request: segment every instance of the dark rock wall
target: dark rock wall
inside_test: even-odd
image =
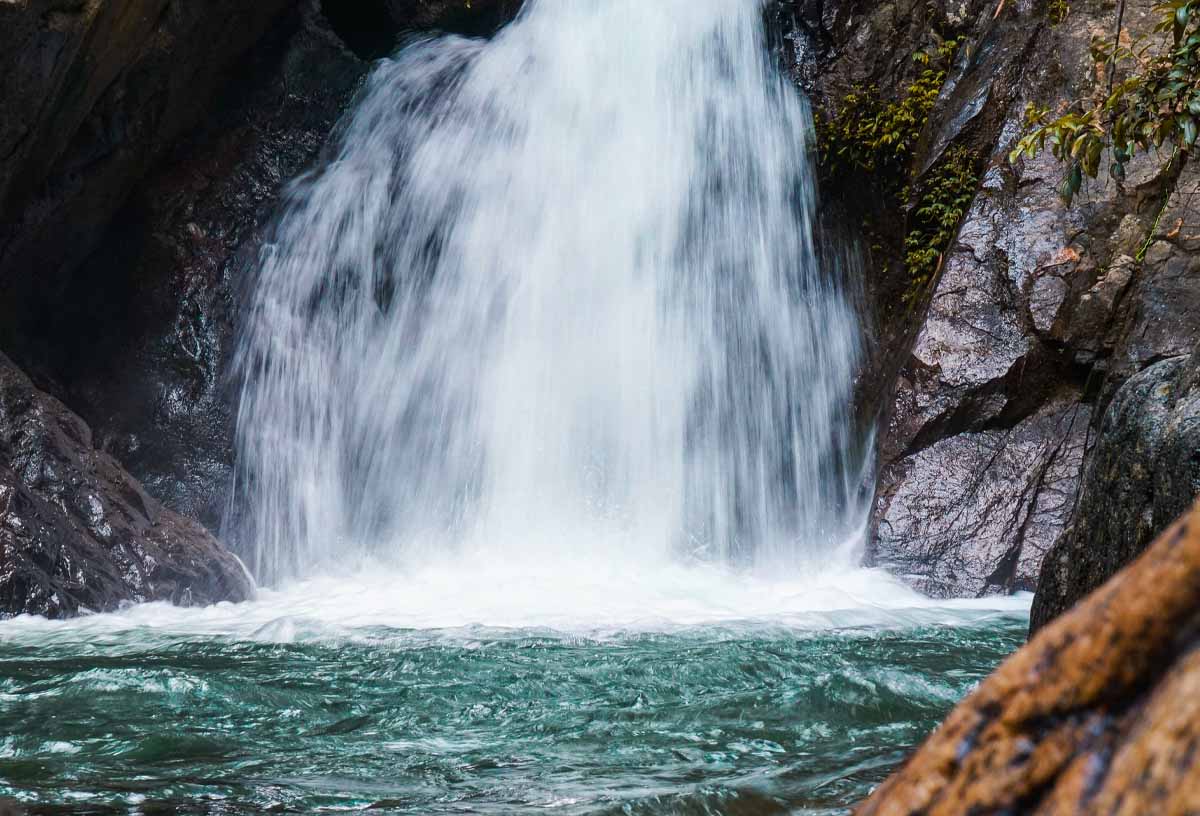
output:
[[[378,0],[385,4],[394,22],[404,30],[424,31],[434,29],[478,36],[490,35],[506,22],[516,15],[524,0],[410,0]]]
[[[0,302],[0,343],[39,383],[75,408],[94,429],[98,444],[119,458],[154,497],[216,529],[225,511],[232,477],[232,431],[235,396],[229,370],[244,272],[256,262],[266,224],[286,184],[312,166],[370,64],[348,49],[347,39],[361,46],[363,26],[374,26],[372,47],[387,54],[406,32],[436,28],[470,32],[492,32],[520,4],[513,2],[359,2],[334,4],[303,0],[291,3],[248,53],[226,71],[233,80],[214,97],[201,124],[174,143],[143,181],[127,185],[130,191],[111,219],[112,224],[86,254],[78,248],[49,274],[20,275]],[[336,4],[335,29],[324,12]],[[26,236],[28,225],[14,225]]]
[[[423,0],[419,2],[288,0],[181,4],[168,0],[21,0],[0,5],[0,347],[34,379],[36,387],[5,357],[0,378],[25,408],[3,419],[16,429],[0,447],[0,544],[0,615],[27,612],[60,615],[153,598],[196,603],[247,597],[251,587],[237,561],[191,518],[217,529],[229,498],[233,459],[232,436],[236,396],[230,370],[241,288],[262,247],[266,224],[286,184],[313,165],[373,57],[389,53],[407,32],[437,28],[489,34],[519,7],[509,0]],[[58,463],[44,473],[29,463]]]
[[[1159,531],[1181,514],[1200,491],[1200,347],[1191,356],[1172,358],[1153,365],[1130,379],[1117,393],[1099,429],[1078,504],[1069,527],[1045,560],[1033,607],[1031,629],[1037,631],[1091,592],[1139,555]]]
[[[204,118],[207,100],[229,79],[228,70],[268,29],[290,0],[207,0],[203,4],[163,0],[22,0],[0,4],[0,303],[20,302],[25,284],[77,263],[94,245],[136,183],[176,139]]]
[[[0,617],[24,613],[63,617],[83,610],[106,611],[130,601],[165,600],[188,605],[249,598],[254,588],[242,565],[196,522],[162,507],[109,455],[96,449],[89,427],[59,401],[38,390],[7,358],[0,354]]]
[[[38,283],[21,305],[26,325],[8,346],[27,371],[53,389],[91,424],[100,445],[119,459],[155,498],[217,530],[232,479],[232,416],[235,401],[229,371],[243,272],[255,262],[262,241],[261,230],[284,186],[312,164],[368,65],[348,52],[309,2],[287,13],[238,70],[246,78],[227,89],[202,127],[181,143],[131,195],[100,244],[75,270]]]

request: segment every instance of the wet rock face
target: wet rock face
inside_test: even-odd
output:
[[[1062,251],[1054,225],[1058,211],[1036,195],[1027,196],[1007,171],[996,167],[988,174],[946,259],[922,326],[899,379],[889,427],[882,440],[885,463],[880,477],[872,552],[875,564],[901,570],[921,590],[943,597],[1034,590],[1042,558],[1064,528],[1073,504],[1090,421],[1090,407],[1082,402],[1083,383],[1071,357],[1040,338],[1035,322],[1058,292],[1032,283],[1040,266],[1054,263]]]
[[[1200,809],[1200,667],[1200,653],[1196,650],[1200,619],[1200,510],[1200,505],[1162,536],[1142,557],[1069,612],[1045,628],[966,698],[908,761],[856,811],[857,816],[927,816],[976,813],[1015,813],[1051,816],[1106,814],[1187,814]]]
[[[925,593],[940,597],[976,596],[1017,591],[1034,591],[1042,560],[1064,526],[1071,509],[1089,421],[1088,406],[1079,404],[1076,393],[1069,392],[1013,427],[999,427],[950,435],[896,463],[885,472],[876,539],[876,561]]]
[[[262,246],[264,229],[286,184],[312,166],[370,65],[346,47],[347,23],[334,27],[322,13],[320,0],[303,0],[281,16],[233,71],[238,80],[217,97],[203,126],[188,134],[131,194],[96,249],[73,268],[38,278],[9,301],[0,300],[0,344],[38,383],[78,411],[93,429],[98,445],[117,457],[155,498],[217,530],[228,506],[232,473],[236,383],[231,381],[231,360],[243,288]],[[482,21],[502,7],[515,12],[515,5],[484,2],[425,4],[402,24],[388,17],[375,32],[389,52],[403,29],[454,23],[468,9]],[[361,12],[370,2],[326,4]]]
[[[1037,631],[1103,583],[1141,553],[1153,538],[1200,493],[1200,348],[1193,355],[1159,362],[1129,380],[1118,392],[1103,420],[1071,525],[1046,558],[1031,615],[1031,631]]]
[[[86,610],[111,610],[126,602],[164,600],[186,605],[249,599],[254,589],[241,564],[196,522],[163,508],[110,456],[95,449],[89,427],[59,401],[38,390],[7,358],[0,354],[0,617],[28,613],[59,617]]]
[[[1193,260],[1200,229],[1187,205],[1200,183],[1194,168],[1164,171],[1160,158],[1143,157],[1122,186],[1106,179],[1092,182],[1070,209],[1056,195],[1064,169],[1049,155],[1011,165],[1006,156],[1021,132],[1026,103],[1054,106],[1092,92],[1096,79],[1088,49],[1093,35],[1113,29],[1116,11],[1110,3],[1075,1],[1065,22],[1051,26],[1036,8],[1009,3],[995,21],[975,24],[934,110],[913,167],[918,179],[943,145],[963,143],[986,157],[978,189],[925,301],[888,327],[885,308],[879,308],[881,347],[872,377],[884,390],[879,442],[880,478],[868,558],[907,576],[919,589],[953,597],[1035,588],[1044,556],[1068,527],[1099,417],[1125,380],[1160,360],[1189,353],[1200,337],[1200,265]],[[889,279],[867,284],[876,297],[896,287],[897,268],[875,265],[870,274]],[[1032,45],[1021,51],[1020,40],[996,26],[1021,22],[1023,14]],[[1145,8],[1126,13],[1126,28],[1150,25]],[[1178,504],[1142,537],[1142,545],[1183,507]],[[996,15],[994,2],[983,17]]]

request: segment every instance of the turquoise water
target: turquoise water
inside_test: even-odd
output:
[[[66,624],[21,620],[0,624],[0,792],[45,813],[290,813],[335,812],[438,814],[844,814],[892,769],[980,679],[1023,641],[1027,602],[976,607],[779,614],[775,620],[575,626],[575,631],[475,626],[417,629],[360,621],[335,625],[320,611],[282,613],[277,598],[257,605],[186,611],[153,606]]]

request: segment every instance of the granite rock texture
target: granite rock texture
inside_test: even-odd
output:
[[[1011,165],[1007,156],[1022,133],[1028,103],[1055,107],[1104,90],[1088,49],[1094,36],[1113,34],[1118,5],[1104,0],[1072,1],[1065,20],[1053,20],[1046,3],[801,0],[784,6],[787,50],[798,80],[808,88],[818,115],[842,115],[841,99],[863,87],[891,103],[903,98],[922,67],[913,58],[946,37],[961,41],[901,179],[909,194],[898,196],[870,178],[827,178],[821,192],[836,220],[860,228],[864,246],[865,312],[871,329],[860,389],[860,415],[878,425],[878,482],[867,560],[895,570],[925,592],[950,597],[1036,589],[1044,556],[1068,529],[1108,403],[1129,378],[1163,360],[1189,354],[1200,339],[1200,222],[1192,205],[1200,175],[1186,163],[1164,168],[1163,157],[1140,157],[1122,185],[1104,178],[1090,183],[1069,208],[1058,197],[1063,168],[1049,155]],[[965,150],[975,163],[977,189],[931,280],[913,281],[903,261],[914,203],[949,149]],[[1128,4],[1122,22],[1127,35],[1150,29],[1154,21],[1150,4]]]

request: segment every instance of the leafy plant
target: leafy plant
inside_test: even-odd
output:
[[[922,132],[946,78],[948,67],[960,43],[960,39],[946,39],[913,55],[913,60],[924,68],[914,81],[906,87],[900,99],[892,103],[883,103],[884,96],[877,86],[856,86],[842,99],[840,115],[834,118],[823,117],[818,124],[819,147],[823,163],[835,170],[856,169],[865,172],[896,171],[893,175],[901,175]]]
[[[895,102],[888,102],[877,86],[856,86],[842,100],[837,117],[821,116],[818,120],[818,136],[822,165],[835,176],[850,171],[871,176],[871,184],[896,206],[896,214],[905,221],[903,260],[908,282],[902,301],[911,306],[938,270],[939,264],[972,200],[977,185],[972,154],[963,146],[951,148],[923,186],[918,189],[919,201],[910,207],[915,192],[910,177],[912,156],[947,77],[953,58],[963,43],[963,38],[939,38],[935,44],[912,55],[919,71]],[[863,226],[867,234],[875,234],[869,219]],[[873,244],[873,251],[885,252],[883,244]]]
[[[1200,0],[1172,0],[1154,5],[1159,21],[1152,32],[1127,46],[1099,37],[1092,39],[1092,58],[1111,77],[1107,94],[1097,102],[1077,102],[1064,114],[1053,119],[1048,109],[1031,106],[1026,111],[1027,134],[1017,143],[1009,158],[1014,163],[1023,156],[1033,158],[1048,148],[1067,167],[1058,193],[1069,206],[1087,178],[1097,178],[1106,149],[1112,152],[1108,172],[1114,180],[1124,181],[1127,164],[1136,153],[1172,147],[1171,162],[1177,153],[1190,154],[1200,134]],[[1118,82],[1115,78],[1120,68],[1128,67],[1128,77]]]
[[[910,303],[933,277],[975,195],[978,182],[972,154],[960,144],[948,150],[942,162],[930,177],[912,216],[912,226],[905,240],[905,263],[910,279],[910,288],[904,297]]]

